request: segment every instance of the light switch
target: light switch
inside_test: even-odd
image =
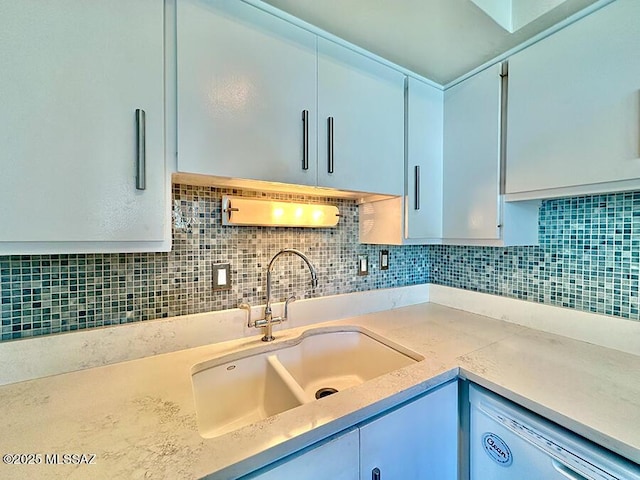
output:
[[[213,283],[213,290],[228,290],[231,288],[230,267],[230,263],[221,263],[212,265],[213,271],[212,277]]]
[[[389,266],[389,251],[387,250],[381,250],[380,253],[380,270],[388,270]]]
[[[368,256],[366,255],[359,255],[358,260],[358,274],[359,276],[363,276],[368,275]]]
[[[227,280],[226,269],[222,268],[224,269],[221,269],[217,270],[217,285],[225,285],[227,284]]]

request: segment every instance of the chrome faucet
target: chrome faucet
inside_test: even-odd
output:
[[[248,327],[264,328],[264,335],[261,341],[268,342],[273,341],[275,338],[272,333],[272,326],[286,321],[288,316],[288,307],[290,303],[296,300],[295,295],[288,298],[285,303],[283,316],[274,318],[271,306],[271,276],[275,261],[281,256],[288,253],[299,256],[306,264],[309,269],[311,276],[311,285],[313,289],[318,286],[317,273],[315,268],[308,258],[300,251],[293,249],[283,249],[274,256],[269,263],[267,269],[267,287],[266,296],[267,296],[263,319],[251,321],[251,308],[247,303],[239,306],[248,311]]]

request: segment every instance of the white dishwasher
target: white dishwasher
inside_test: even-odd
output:
[[[480,387],[469,385],[469,400],[471,405],[470,420],[470,480],[640,480],[640,469],[638,465],[584,439]]]

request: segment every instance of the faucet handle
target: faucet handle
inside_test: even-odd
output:
[[[237,307],[240,309],[246,310],[247,312],[247,326],[249,327],[253,327],[254,325],[251,320],[251,308],[250,304],[246,303],[242,303]]]
[[[288,318],[288,309],[289,303],[296,301],[297,299],[296,295],[293,295],[286,299],[284,309],[284,314],[283,316],[285,320]]]

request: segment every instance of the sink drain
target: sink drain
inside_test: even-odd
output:
[[[315,398],[318,399],[325,397],[338,392],[338,390],[334,388],[329,387],[325,387],[318,390],[315,394]]]

